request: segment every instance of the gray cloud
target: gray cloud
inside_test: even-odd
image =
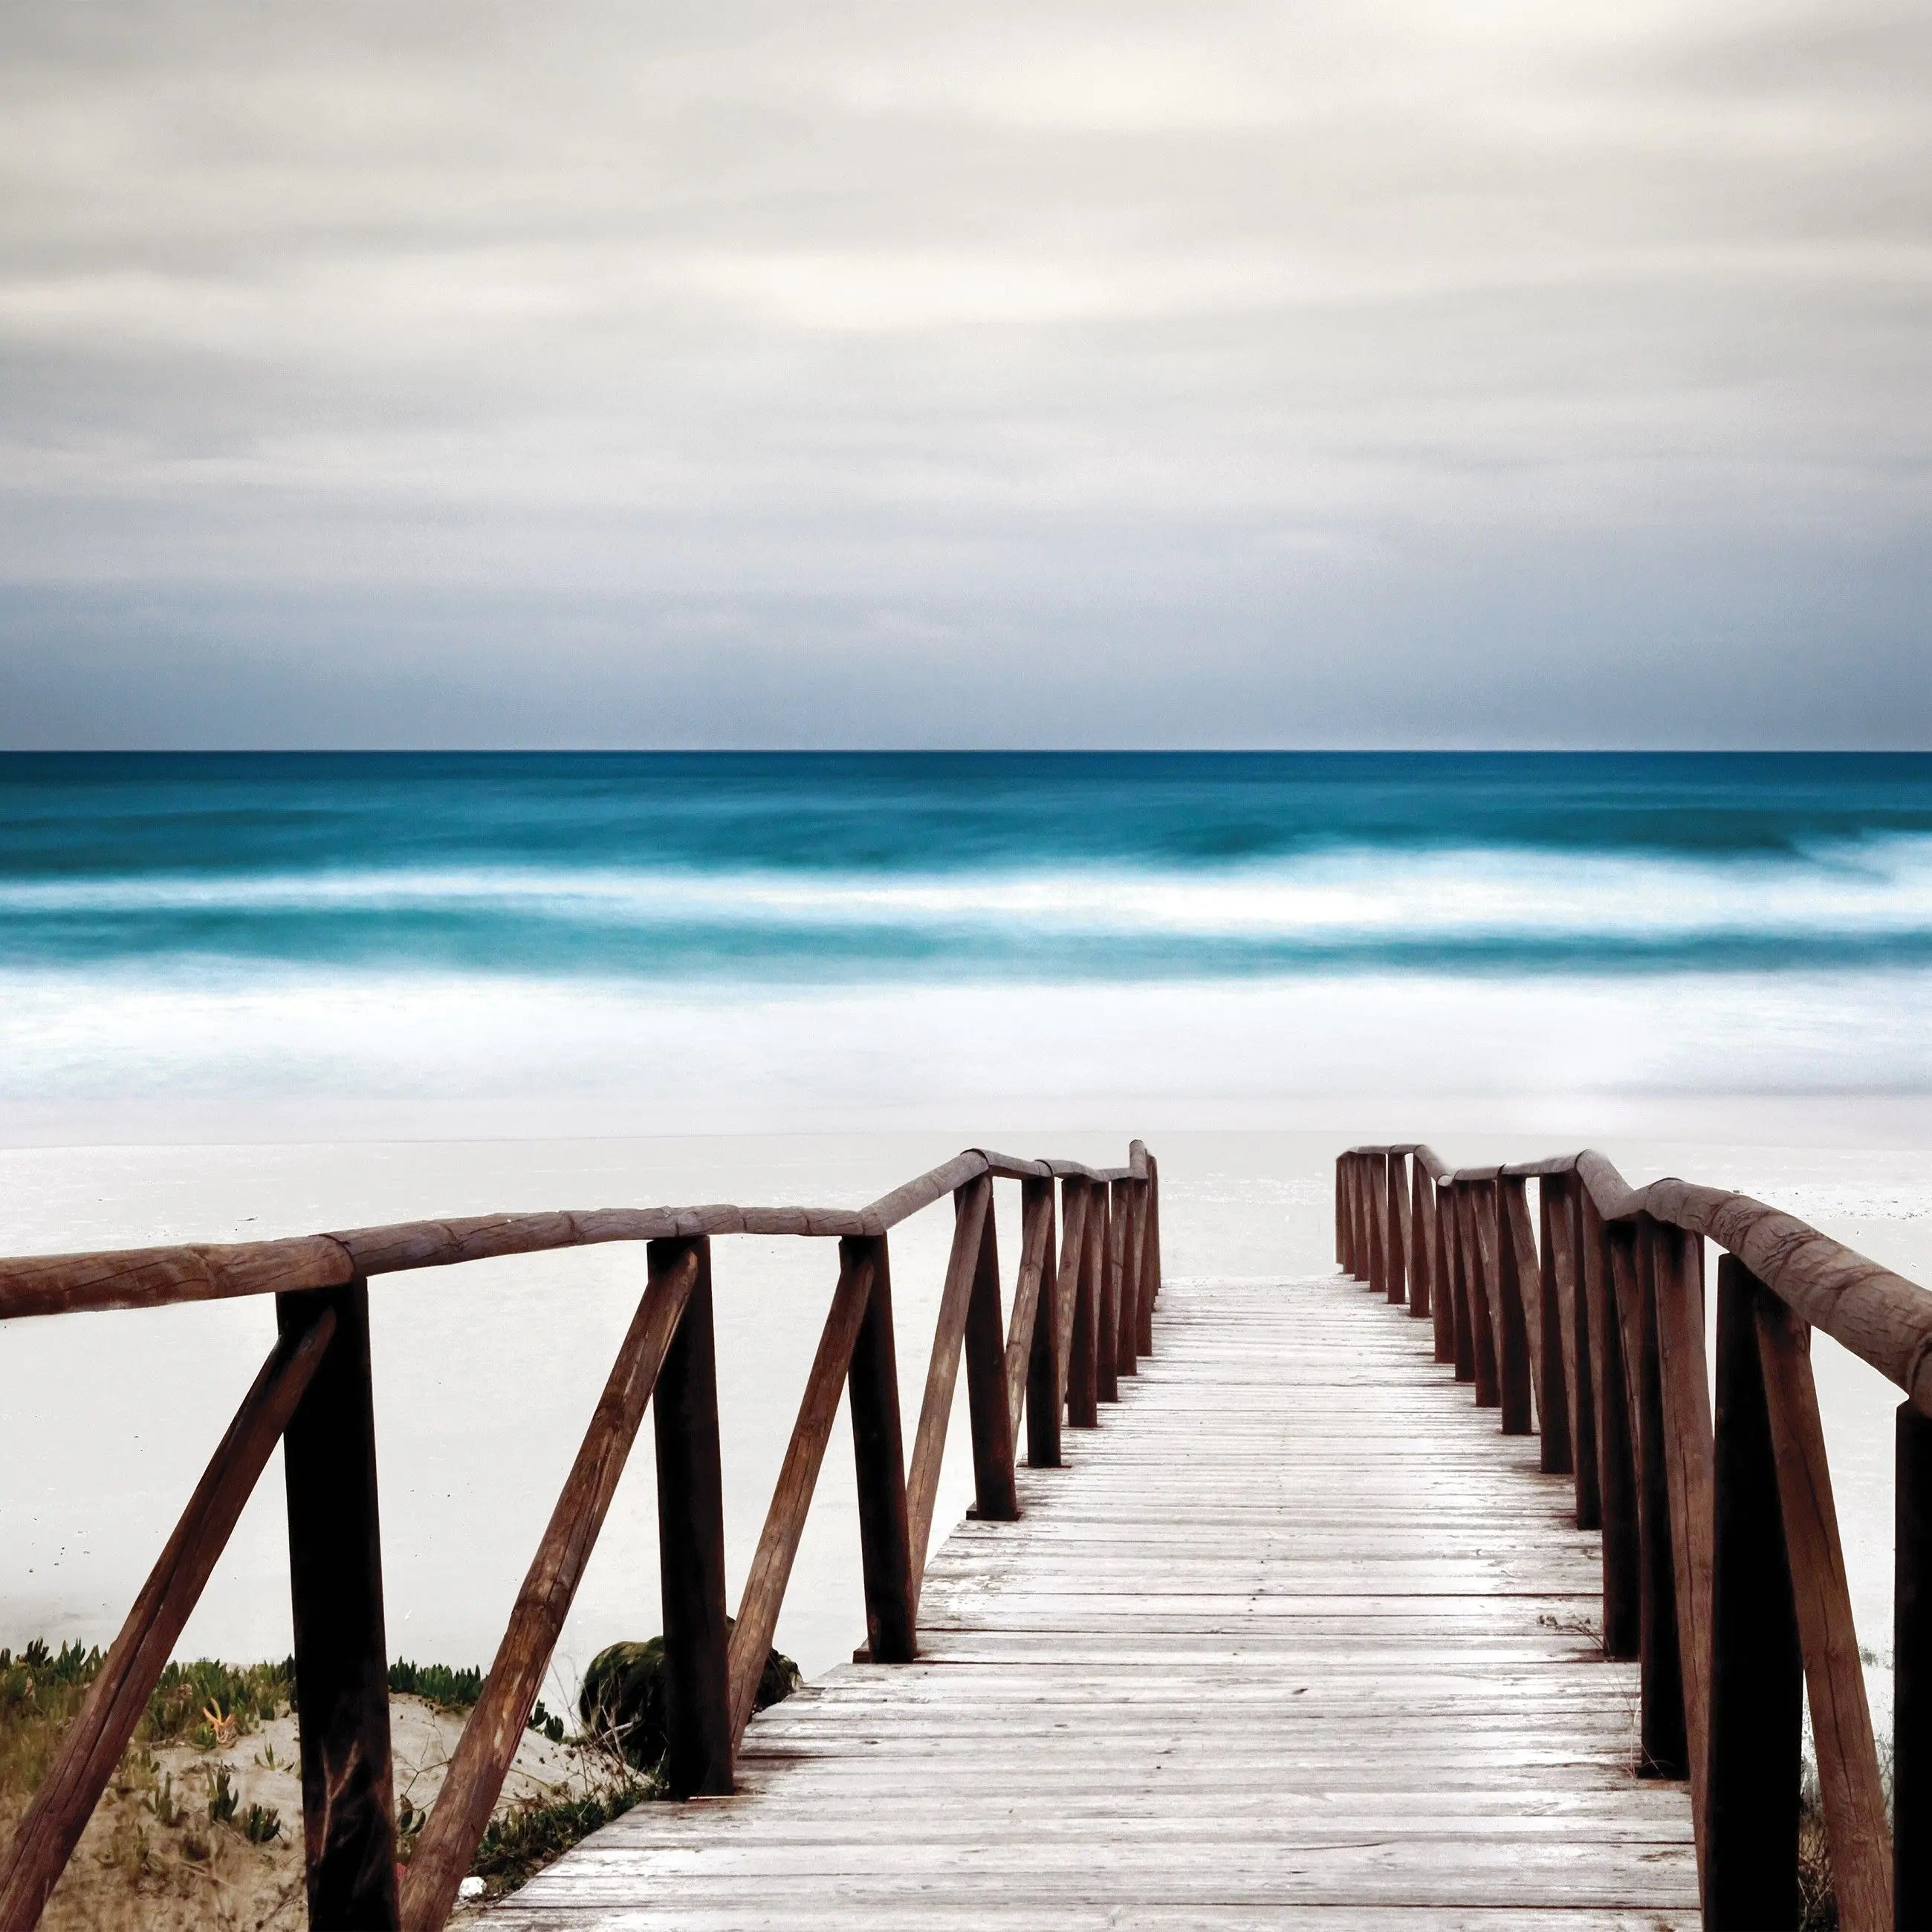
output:
[[[618,8],[16,8],[0,26],[0,741],[76,742],[1929,742],[1927,326],[1932,302],[1932,18],[1916,6],[1431,6],[1332,7]]]

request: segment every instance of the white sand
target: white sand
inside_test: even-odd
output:
[[[272,1235],[442,1213],[706,1200],[860,1203],[969,1142],[1102,1160],[1120,1159],[1125,1136],[970,1124],[962,1134],[19,1148],[0,1152],[0,1251],[14,1252]],[[641,1253],[611,1246],[386,1280],[374,1289],[374,1341],[390,1651],[424,1660],[486,1664],[641,1284]],[[1427,1117],[1342,1118],[1333,1132],[1144,1132],[1162,1157],[1166,1267],[1170,1275],[1286,1276],[1332,1268],[1331,1160],[1351,1140],[1424,1132],[1452,1160],[1514,1157],[1594,1142],[1634,1180],[1670,1172],[1757,1193],[1916,1279],[1932,1282],[1932,1106],[1905,1100],[1730,1102],[1705,1119],[1724,1139],[1688,1138],[1688,1103],[1660,1102],[1593,1120],[1549,1107],[1432,1106]],[[259,1301],[0,1324],[8,1392],[0,1424],[0,1640],[110,1640],[273,1332],[270,1306]],[[735,1598],[754,1545],[836,1269],[832,1244],[728,1238],[716,1254],[730,1586]],[[1892,1389],[1826,1340],[1816,1356],[1862,1640],[1882,1654],[1889,1647]],[[658,1629],[653,1483],[646,1430],[565,1632],[550,1701],[569,1700],[582,1666],[602,1643]],[[778,1636],[809,1674],[839,1660],[863,1635],[849,1435],[835,1434]],[[279,1468],[272,1466],[179,1648],[237,1659],[283,1654],[290,1642]],[[950,1222],[942,1204],[895,1234],[894,1286],[907,1431],[916,1419]],[[963,1402],[956,1415],[936,1533],[970,1499]],[[1017,1203],[1001,1200],[1000,1250],[1010,1282]]]

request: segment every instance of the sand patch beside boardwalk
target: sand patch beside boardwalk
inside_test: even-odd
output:
[[[87,1828],[41,1922],[48,1932],[302,1932],[305,1925],[297,1718],[287,1714],[263,1722],[226,1749],[205,1752],[182,1743],[128,1756]],[[439,1708],[412,1695],[390,1700],[398,1804],[426,1811],[440,1791],[466,1714]],[[526,1732],[494,1814],[501,1817],[520,1804],[586,1795],[608,1786],[612,1772],[600,1754]],[[232,1824],[211,1822],[209,1799],[224,1766],[236,1803]],[[280,1828],[265,1843],[250,1844],[242,1828],[253,1805],[276,1813]],[[0,1839],[13,1831],[20,1808],[0,1800]]]

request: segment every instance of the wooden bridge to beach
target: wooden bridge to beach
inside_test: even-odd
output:
[[[493,1910],[509,1928],[802,1927],[1634,1928],[1787,1926],[1797,1922],[1804,1700],[1839,1924],[1932,1928],[1932,1296],[1763,1203],[1672,1180],[1633,1190],[1597,1154],[1454,1172],[1418,1144],[1352,1149],[1336,1166],[1336,1274],[1263,1282],[1215,1280],[1210,1254],[1163,1279],[1158,1164],[1138,1142],[1118,1169],[970,1151],[863,1209],[657,1208],[413,1223],[236,1246],[160,1249],[0,1262],[0,1318],[272,1293],[276,1339],[0,1863],[0,1932],[35,1924],[272,1449],[284,1446],[310,1924],[431,1932],[449,1917],[647,1407],[657,1460],[671,1802],[640,1804]],[[643,1294],[434,1809],[398,1864],[368,1323],[371,1278],[488,1256],[619,1240],[648,1243]],[[728,1618],[712,1302],[714,1238],[744,1232],[838,1240],[827,1318],[735,1622]],[[1891,1788],[1881,1777],[1809,1363],[1821,1330],[1898,1384],[1898,1564]],[[754,1716],[757,1684],[842,1398],[855,1441],[867,1642],[853,1662]],[[953,1240],[910,1455],[901,1428],[889,1234],[908,1215],[951,1201]],[[963,1359],[976,1508],[934,1550],[934,1508]],[[1004,1287],[992,1203],[998,1181],[1020,1188],[1020,1254]]]

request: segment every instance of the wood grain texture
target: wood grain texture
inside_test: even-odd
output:
[[[1846,1932],[1875,1932],[1892,1924],[1892,1857],[1885,1802],[1810,1364],[1808,1330],[1778,1299],[1762,1294],[1754,1301],[1763,1378],[1817,1763],[1840,1924]]]
[[[58,1748],[0,1859],[0,1929],[26,1932],[34,1924],[147,1706],[151,1693],[278,1439],[321,1363],[335,1330],[334,1312],[325,1308],[298,1334],[281,1336],[239,1406]]]
[[[1433,1188],[1420,1160],[1411,1157],[1408,1197],[1406,1204],[1404,1225],[1408,1246],[1408,1306],[1411,1315],[1418,1318],[1434,1319],[1432,1258]]]
[[[1429,1354],[1426,1330],[1330,1278],[1261,1286],[1169,1281],[1162,1298],[1157,1346],[1100,1431],[1068,1436],[1064,1469],[1022,1472],[1022,1521],[963,1523],[935,1553],[924,1588],[920,1661],[896,1670],[844,1666],[755,1718],[744,1736],[738,1796],[698,1807],[643,1806],[591,1838],[497,1909],[508,1928],[1076,1927],[1414,1928],[1414,1932],[1690,1929],[1698,1923],[1694,1851],[1684,1787],[1636,1778],[1632,1666],[1604,1662],[1590,1632],[1598,1591],[1593,1540],[1567,1528],[1568,1484],[1538,1472],[1532,1444],[1501,1436]]]
[[[1119,1306],[1118,1272],[1114,1264],[1114,1245],[1111,1185],[1099,1184],[1094,1188],[1089,1222],[1089,1238],[1096,1286],[1094,1302],[1096,1314],[1096,1399],[1110,1404],[1120,1399],[1118,1361]]]
[[[1136,1311],[1135,1346],[1138,1356],[1152,1353],[1154,1344],[1154,1315],[1158,1288],[1157,1264],[1154,1259],[1154,1186],[1150,1179],[1133,1183],[1132,1205],[1134,1218],[1131,1249]]]
[[[698,1274],[697,1255],[688,1249],[673,1256],[666,1269],[650,1276],[518,1598],[479,1699],[467,1720],[428,1820],[417,1838],[403,1887],[402,1921],[409,1932],[434,1932],[445,1924],[497,1798],[640,1427],[664,1358]]]
[[[1408,1161],[1405,1156],[1394,1156],[1390,1161],[1393,1276],[1390,1299],[1406,1304],[1412,1304],[1415,1291],[1412,1279],[1414,1236]],[[1423,1290],[1426,1310],[1410,1310],[1412,1313],[1426,1312],[1426,1286]]]
[[[1464,1191],[1451,1181],[1439,1183],[1438,1196],[1443,1220],[1445,1262],[1450,1290],[1453,1343],[1451,1360],[1456,1382],[1474,1383],[1478,1377],[1474,1264],[1466,1232],[1468,1210]]]
[[[1131,1250],[1131,1182],[1120,1181],[1110,1186],[1108,1260],[1110,1291],[1114,1308],[1113,1342],[1117,1377],[1130,1377],[1137,1372],[1138,1358],[1136,1347],[1137,1312],[1136,1306]]]
[[[1162,1279],[1162,1268],[1160,1225],[1160,1189],[1158,1158],[1150,1153],[1146,1155],[1149,1202],[1148,1273],[1150,1310],[1158,1306]],[[1151,1352],[1152,1339],[1150,1326],[1148,1346]]]
[[[1706,1340],[1702,1243],[1675,1229],[1648,1222],[1642,1231],[1651,1247],[1663,1414],[1663,1438],[1686,1743],[1695,1820],[1702,1832],[1708,1755],[1709,1670],[1713,1558],[1713,1433]]]
[[[1364,1218],[1367,1232],[1367,1267],[1366,1280],[1372,1292],[1385,1296],[1387,1281],[1387,1155],[1379,1149],[1364,1156]]]
[[[1546,1326],[1553,1324],[1560,1342],[1562,1388],[1546,1391],[1552,1412],[1560,1414],[1568,1432],[1567,1455],[1574,1482],[1577,1527],[1587,1530],[1600,1526],[1594,1389],[1586,1286],[1580,1265],[1579,1193],[1568,1175],[1545,1178],[1539,1184],[1539,1209]]]
[[[1479,1407],[1498,1407],[1502,1401],[1499,1379],[1500,1350],[1496,1288],[1496,1235],[1490,1189],[1480,1182],[1466,1182],[1458,1186],[1456,1197],[1460,1234],[1465,1267],[1474,1360],[1474,1399]]]
[[[355,1262],[340,1245],[325,1235],[280,1242],[201,1246],[18,1258],[0,1261],[0,1319],[163,1304],[342,1285],[356,1277]]]
[[[982,1240],[992,1211],[992,1181],[983,1175],[965,1184],[956,1196],[954,1234],[935,1329],[923,1398],[906,1486],[911,1579],[915,1609],[929,1544],[932,1514],[952,1411],[960,1357]]]
[[[1482,1242],[1494,1226],[1494,1252],[1485,1247],[1485,1269],[1492,1285],[1497,1326],[1498,1366],[1502,1427],[1504,1433],[1528,1434],[1537,1426],[1533,1400],[1541,1346],[1540,1279],[1522,1180],[1499,1176],[1479,1195],[1478,1240]]]
[[[1093,1189],[1085,1183],[1068,1182],[1062,1188],[1064,1216],[1058,1279],[1065,1313],[1066,1346],[1064,1372],[1066,1420],[1069,1427],[1091,1428],[1097,1420],[1097,1310],[1089,1263]]]
[[[873,1257],[862,1248],[844,1258],[836,1285],[730,1636],[728,1654],[728,1698],[734,1747],[748,1721],[867,1306],[873,1283]]]

